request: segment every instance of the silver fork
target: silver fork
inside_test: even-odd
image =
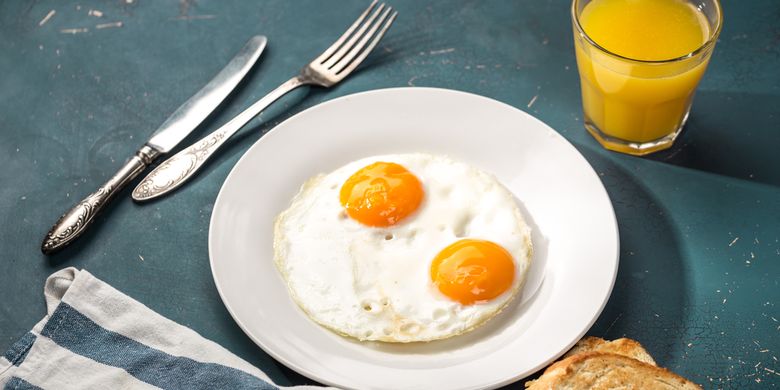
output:
[[[285,82],[218,129],[165,161],[152,171],[137,185],[132,194],[133,200],[142,201],[152,199],[174,190],[194,175],[213,154],[232,136],[251,120],[285,94],[303,85],[310,85],[328,88],[340,82],[353,72],[375,47],[396,18],[397,13],[383,3],[376,7],[377,0],[374,0],[370,5],[340,38],[315,59],[304,67],[298,75]]]

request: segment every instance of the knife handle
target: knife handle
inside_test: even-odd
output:
[[[221,127],[192,145],[182,150],[159,165],[143,179],[140,182],[132,192],[132,198],[138,202],[147,201],[163,195],[176,189],[194,175],[207,160],[233,135],[270,105],[287,93],[303,85],[311,84],[311,82],[299,76],[295,76],[281,85],[253,104]]]
[[[60,218],[49,231],[42,243],[41,249],[44,254],[53,254],[68,245],[84,232],[93,221],[95,217],[112,198],[129,182],[147,167],[160,153],[156,150],[148,146],[143,146],[119,171],[93,193],[89,195],[64,214]]]

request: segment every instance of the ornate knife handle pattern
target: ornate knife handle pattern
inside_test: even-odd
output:
[[[43,253],[48,254],[54,253],[66,246],[84,232],[104,206],[118,192],[130,181],[138,175],[158,155],[157,151],[145,145],[112,177],[96,191],[89,195],[64,214],[60,218],[48,232],[42,244],[41,249]]]
[[[184,149],[158,166],[139,183],[131,194],[135,201],[146,201],[163,195],[178,187],[185,182],[198,171],[201,166],[234,134],[276,100],[288,92],[303,85],[311,84],[313,81],[297,76],[287,81],[253,104],[224,125],[191,146]]]
[[[156,168],[138,184],[131,194],[134,200],[148,200],[173,189],[185,182],[188,177],[192,175],[227,138],[226,131],[218,131],[208,136],[195,144],[181,151],[167,160]]]

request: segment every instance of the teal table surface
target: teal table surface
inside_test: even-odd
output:
[[[280,385],[311,382],[269,357],[238,328],[222,304],[209,273],[207,240],[210,213],[223,180],[245,150],[283,119],[321,102],[360,91],[398,86],[428,86],[458,89],[490,97],[531,113],[559,132],[585,156],[602,180],[614,205],[620,229],[620,268],[611,298],[589,334],[608,338],[631,337],[643,343],[660,364],[709,388],[776,387],[780,380],[780,286],[780,3],[776,0],[724,0],[725,24],[708,70],[699,87],[688,124],[673,148],[643,159],[605,151],[584,131],[568,0],[427,2],[408,0],[391,0],[399,19],[360,72],[333,89],[296,92],[252,124],[180,192],[151,204],[133,204],[126,189],[78,242],[51,258],[40,253],[41,239],[59,215],[109,177],[173,110],[209,80],[252,34],[266,34],[270,43],[259,64],[228,102],[195,133],[197,137],[223,123],[291,75],[329,44],[366,5],[366,1],[294,1],[142,0],[0,1],[0,309],[0,350],[6,349],[45,314],[42,286],[47,275],[68,265],[85,269],[160,313],[189,327],[265,370]]]

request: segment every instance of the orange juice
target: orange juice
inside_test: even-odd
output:
[[[637,151],[629,151],[605,144],[614,139],[640,144],[656,142],[671,137],[666,147],[670,146],[686,119],[695,89],[706,68],[710,53],[695,55],[711,37],[711,27],[705,14],[685,0],[593,0],[584,5],[575,20],[575,41],[577,61],[580,75],[586,126],[606,147],[635,154],[644,154]],[[650,147],[646,152],[660,149]]]

